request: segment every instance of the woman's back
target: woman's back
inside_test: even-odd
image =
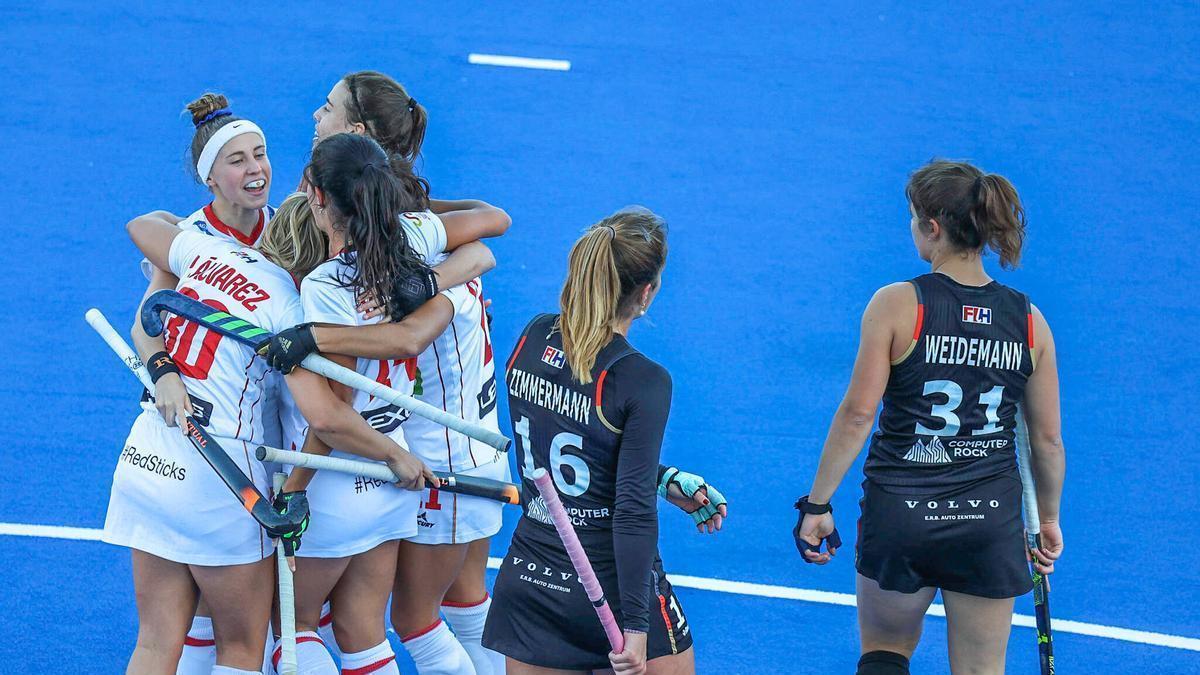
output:
[[[1014,435],[1018,403],[1023,399],[1026,381],[1033,371],[1031,307],[1026,295],[994,281],[982,286],[966,286],[941,273],[929,273],[910,281],[917,295],[917,322],[910,350],[893,364],[884,395],[878,430],[872,438],[865,475],[881,486],[927,492],[932,489],[951,489],[973,481],[1015,470]]]

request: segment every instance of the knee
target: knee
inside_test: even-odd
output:
[[[909,658],[902,654],[896,652],[883,650],[875,650],[863,654],[858,663],[857,675],[909,675]]]
[[[407,594],[394,594],[390,610],[390,615],[393,628],[399,636],[405,636],[429,626],[438,619],[440,610],[441,598],[426,598],[412,597]]]

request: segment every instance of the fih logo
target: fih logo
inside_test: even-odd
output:
[[[926,464],[950,464],[952,460],[938,437],[934,435],[927,445],[919,438],[906,454],[903,459],[912,462]]]
[[[989,325],[992,323],[991,318],[991,308],[964,305],[962,308],[962,322]]]
[[[552,346],[547,345],[541,359],[545,363],[557,369],[561,369],[565,363],[565,357],[564,352]]]

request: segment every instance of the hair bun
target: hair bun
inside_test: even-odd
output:
[[[186,108],[192,117],[192,121],[195,126],[199,126],[212,119],[212,114],[223,109],[228,107],[229,101],[224,95],[215,93],[207,92],[197,99],[189,103]]]

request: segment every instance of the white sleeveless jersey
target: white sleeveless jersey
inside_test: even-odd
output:
[[[248,236],[221,221],[216,215],[213,205],[209,204],[189,215],[177,224],[180,229],[196,232],[253,248],[257,247],[266,223],[273,217],[276,209],[269,205],[261,209],[258,221],[255,227]],[[148,281],[152,278],[153,266],[148,259],[143,258],[141,262],[141,270]]]
[[[421,400],[461,418],[498,432],[496,405],[497,395],[493,349],[483,305],[483,289],[481,280],[477,278],[467,283],[440,292],[453,303],[454,316],[448,327],[417,359],[418,380],[415,386],[415,395]],[[420,417],[413,417],[404,424],[411,450],[436,470],[463,471],[501,460],[504,456],[493,448]]]
[[[498,432],[494,360],[483,304],[482,282],[477,278],[466,284],[441,292],[453,303],[454,317],[449,326],[417,359],[417,378],[414,393],[420,400]],[[412,451],[437,470],[462,471],[493,462],[503,457],[492,448],[420,417],[413,417],[405,423],[405,434]],[[446,232],[440,218],[430,211],[402,214],[401,220],[413,250],[431,266],[445,260]]]
[[[367,319],[358,311],[356,298],[352,290],[343,286],[342,281],[350,278],[352,267],[343,262],[340,256],[318,266],[303,280],[300,293],[305,322],[324,323],[347,326],[373,325],[382,321],[381,317]],[[351,405],[370,425],[402,446],[407,447],[400,427],[409,413],[393,404],[375,398],[368,393],[356,390]],[[356,364],[356,372],[406,394],[412,394],[416,373],[415,359],[399,360],[379,360],[358,358]]]
[[[185,386],[192,397],[197,419],[215,436],[257,443],[269,443],[263,427],[278,429],[276,395],[278,390],[267,364],[248,347],[179,317],[170,316],[164,331],[166,349],[180,369]],[[252,249],[211,236],[185,231],[174,238],[169,255],[170,270],[180,278],[177,291],[274,333],[304,321],[301,304],[290,275]]]

